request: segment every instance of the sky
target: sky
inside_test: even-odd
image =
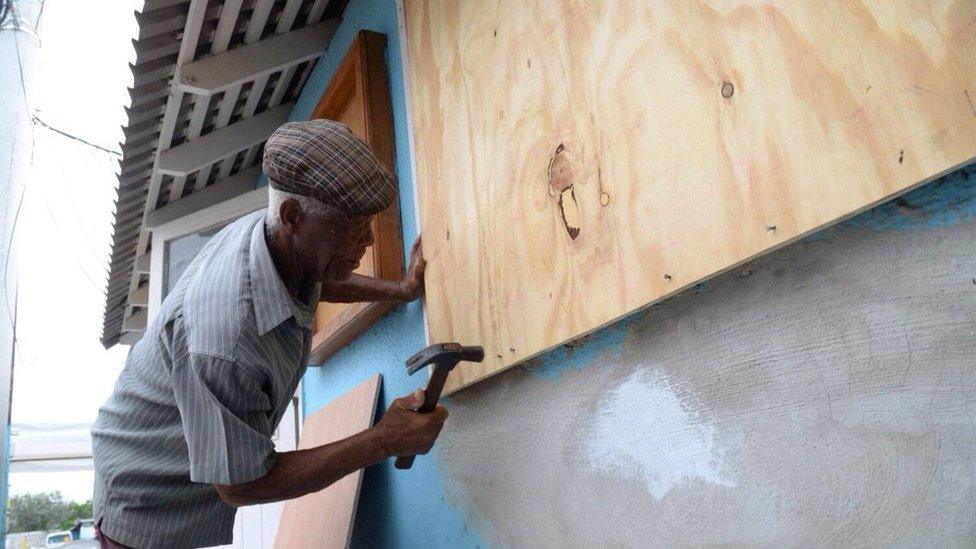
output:
[[[34,159],[17,229],[19,285],[12,413],[12,424],[26,424],[91,423],[111,391],[129,347],[118,345],[107,352],[100,343],[117,180],[118,157],[34,125]],[[141,3],[136,0],[113,0],[109,2],[81,2],[77,0],[46,0],[40,32],[41,42],[30,97],[33,113],[48,125],[108,149],[118,150],[132,76],[128,64],[135,59],[131,39],[137,30],[132,11]],[[68,499],[83,500],[91,498],[92,472],[10,473],[10,495],[59,489]]]

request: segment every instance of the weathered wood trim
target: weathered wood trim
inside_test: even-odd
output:
[[[185,177],[200,169],[265,141],[277,127],[286,122],[293,106],[291,102],[268,110],[251,118],[245,119],[193,140],[163,151],[160,155],[156,170],[160,174]]]
[[[216,205],[251,191],[261,173],[261,168],[254,167],[238,173],[223,181],[218,182],[212,185],[152,212],[146,218],[143,226],[147,229],[154,229],[177,219]]]
[[[275,36],[185,65],[179,69],[178,86],[184,92],[208,96],[297,64],[317,58],[323,54],[337,27],[337,21],[331,20]]]

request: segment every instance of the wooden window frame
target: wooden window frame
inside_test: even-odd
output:
[[[387,36],[373,31],[361,30],[354,39],[311,115],[310,119],[336,118],[356,92],[361,90],[366,134],[364,138],[378,159],[391,173],[395,175],[392,108],[389,95],[388,76],[384,55]],[[310,364],[320,364],[365,330],[397,305],[391,302],[348,303],[342,311],[321,327],[316,322],[311,345]],[[403,276],[403,248],[398,201],[374,217],[371,225],[375,244],[366,252],[372,254],[374,270],[369,276],[391,280],[400,280]]]

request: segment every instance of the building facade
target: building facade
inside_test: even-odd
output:
[[[976,493],[976,315],[976,177],[966,166],[901,197],[707,281],[686,292],[448,397],[450,418],[434,451],[403,472],[390,461],[365,470],[352,535],[354,547],[600,546],[973,545],[976,520],[970,509]],[[403,32],[395,0],[350,0],[341,10],[325,50],[313,65],[297,66],[291,75],[308,71],[280,94],[276,118],[302,121],[311,117],[361,30],[384,34],[395,170],[400,185],[399,219],[403,258],[419,231],[412,169],[410,131],[404,77]],[[220,220],[261,207],[262,178],[252,171],[254,156],[244,151],[223,176],[251,178],[192,210],[176,211],[147,229],[141,207],[126,252],[117,296],[130,296],[122,311],[107,311],[108,338],[138,337],[144,308],[150,316],[165,260],[155,245],[206,232]],[[328,358],[310,365],[298,396],[306,417],[378,371],[385,377],[377,413],[424,382],[405,373],[403,361],[427,344],[421,303],[395,307]],[[150,192],[191,181],[182,175],[153,176],[154,157],[146,176]],[[169,190],[173,205],[194,194]],[[181,113],[192,120],[195,107],[184,103]],[[310,4],[298,2],[297,13],[304,17]]]

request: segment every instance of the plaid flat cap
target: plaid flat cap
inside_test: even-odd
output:
[[[272,188],[287,192],[308,196],[336,207],[349,215],[370,215],[382,211],[396,199],[396,183],[393,177],[379,162],[369,147],[344,124],[330,120],[316,120],[289,122],[280,126],[269,138],[264,147],[263,170],[268,176]]]

